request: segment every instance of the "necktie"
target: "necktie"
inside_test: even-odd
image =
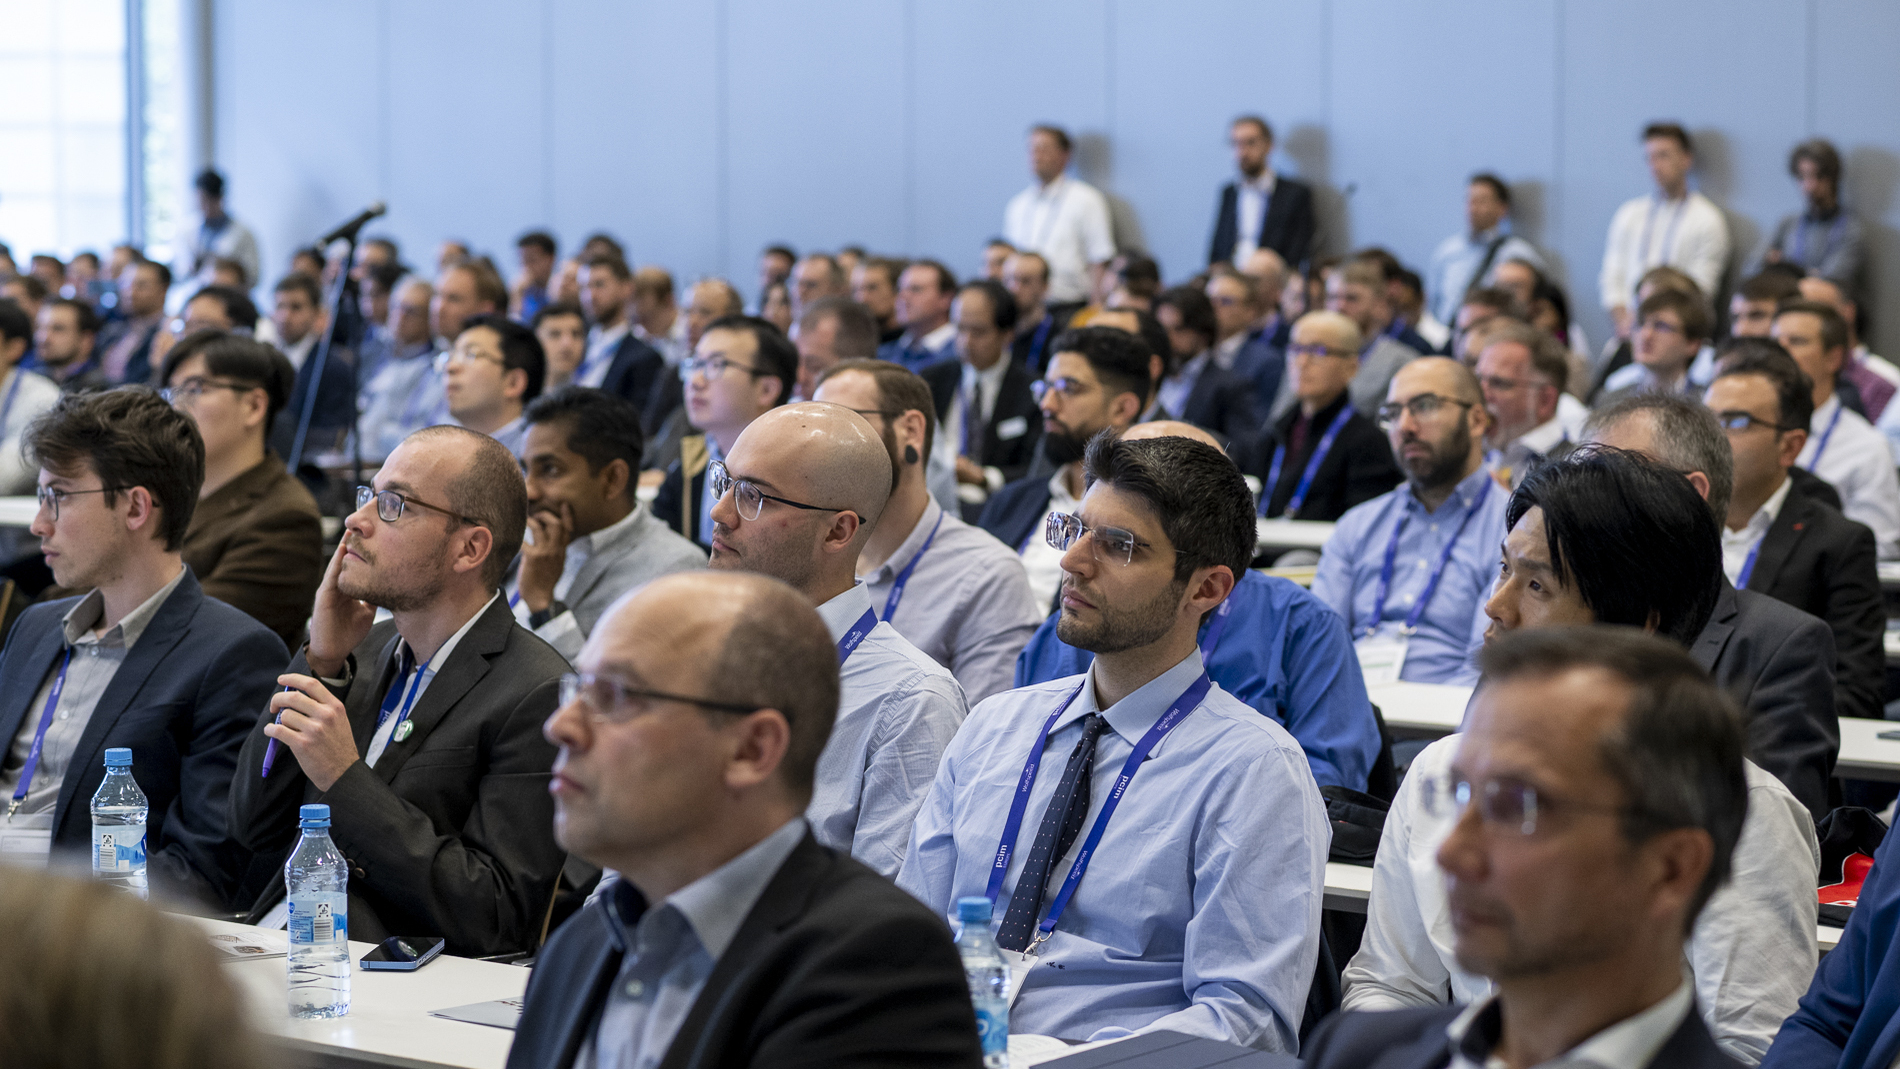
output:
[[[963,434],[962,455],[973,460],[979,459],[982,447],[982,424],[980,408],[980,386],[976,390],[964,391],[962,407],[962,430]]]
[[[1096,743],[1105,722],[1098,713],[1085,717],[1083,733],[1071,754],[1060,781],[1044,815],[996,938],[999,946],[1016,952],[1026,949],[1039,918],[1047,881],[1053,862],[1066,855],[1080,831],[1088,810],[1090,797],[1090,773]]]

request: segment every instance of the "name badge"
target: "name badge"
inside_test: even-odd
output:
[[[1008,1002],[1012,1010],[1022,990],[1029,972],[1036,965],[1036,957],[1025,952],[1004,949],[999,947],[999,951],[1010,969],[1010,978],[1008,990]]]
[[[1001,441],[1010,441],[1021,437],[1026,434],[1029,428],[1027,418],[1019,416],[999,422],[996,426],[997,437]]]
[[[1398,631],[1381,631],[1372,635],[1362,636],[1354,642],[1365,685],[1370,688],[1399,682],[1407,651],[1410,636]]]
[[[20,815],[0,820],[0,864],[10,864],[28,868],[42,869],[46,867],[50,856],[52,813],[31,815]]]

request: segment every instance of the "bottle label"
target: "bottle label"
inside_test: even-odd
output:
[[[298,945],[325,945],[346,943],[348,938],[347,911],[347,894],[332,892],[320,892],[293,896],[288,901],[287,927],[291,943]]]
[[[144,869],[146,862],[146,824],[101,825],[94,823],[93,828],[93,868],[96,873],[134,873]]]
[[[1009,1031],[1008,1024],[1008,1010],[1006,1006],[998,1006],[992,1000],[990,1005],[976,1008],[976,1020],[982,1050],[986,1054],[1007,1052]]]

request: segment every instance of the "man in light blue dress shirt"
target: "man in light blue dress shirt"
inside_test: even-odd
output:
[[[898,883],[941,914],[961,896],[986,895],[996,903],[999,946],[1012,953],[1020,985],[1011,1013],[1011,1030],[1085,1041],[1166,1029],[1280,1052],[1294,1050],[1315,965],[1329,828],[1315,781],[1294,738],[1208,680],[1195,641],[1202,619],[1220,608],[1252,556],[1255,534],[1249,495],[1237,470],[1218,450],[1182,437],[1123,442],[1105,435],[1091,441],[1086,462],[1092,484],[1074,514],[1060,513],[1047,525],[1051,543],[1064,549],[1059,636],[1097,655],[1088,673],[1008,692],[981,703],[947,752],[916,825]]]
[[[1476,377],[1460,363],[1446,358],[1423,358],[1404,366],[1393,380],[1380,413],[1395,455],[1407,476],[1407,483],[1346,513],[1325,545],[1312,590],[1344,618],[1357,646],[1368,686],[1395,681],[1470,685],[1477,679],[1472,657],[1482,643],[1487,620],[1482,609],[1497,570],[1497,553],[1505,532],[1504,513],[1508,496],[1483,467],[1483,439],[1490,422]]]
[[[1465,297],[1472,288],[1489,284],[1489,275],[1498,266],[1512,260],[1523,260],[1542,272],[1549,271],[1543,258],[1531,243],[1512,233],[1510,189],[1497,175],[1482,173],[1473,176],[1467,184],[1467,230],[1445,238],[1432,254],[1427,271],[1427,288],[1433,314],[1442,323],[1453,324]]]

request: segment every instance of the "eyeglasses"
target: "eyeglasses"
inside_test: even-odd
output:
[[[1518,379],[1507,378],[1500,376],[1479,376],[1480,385],[1486,390],[1494,392],[1509,392],[1528,387],[1536,387],[1540,388],[1550,384],[1545,381],[1530,378]]]
[[[1720,412],[1716,414],[1719,425],[1726,431],[1744,431],[1753,426],[1761,426],[1780,432],[1801,429],[1782,425],[1762,419],[1744,411],[1731,410]]]
[[[1513,835],[1528,837],[1536,833],[1542,819],[1561,810],[1623,813],[1626,807],[1575,802],[1540,793],[1530,784],[1511,778],[1488,779],[1477,785],[1452,771],[1423,780],[1422,802],[1426,812],[1436,819],[1461,819],[1467,807],[1476,802],[1480,817],[1486,824]]]
[[[1295,345],[1288,346],[1286,351],[1288,358],[1318,359],[1327,357],[1346,358],[1357,355],[1350,350],[1336,348],[1320,345]]]
[[[195,404],[206,390],[217,388],[230,390],[236,393],[245,393],[263,387],[252,385],[226,382],[194,376],[185,380],[176,386],[159,390],[161,398],[170,404]]]
[[[1653,318],[1642,321],[1639,329],[1651,330],[1659,333],[1679,335],[1684,334],[1684,330],[1676,325],[1657,318]]]
[[[358,486],[356,490],[356,509],[360,511],[374,499],[379,518],[386,523],[394,524],[403,514],[406,507],[413,506],[442,514],[462,524],[487,527],[480,521],[406,496],[394,490],[377,491],[370,486]]]
[[[436,354],[432,361],[433,369],[439,373],[446,371],[450,366],[470,364],[480,361],[489,361],[506,368],[506,359],[492,354],[458,350],[452,350]]]
[[[1093,389],[1093,385],[1071,377],[1064,376],[1053,379],[1036,380],[1031,383],[1031,393],[1039,403],[1052,391],[1066,399],[1078,397]]]
[[[624,723],[645,711],[646,702],[670,701],[741,715],[757,711],[758,706],[718,702],[687,696],[630,687],[616,680],[589,673],[570,673],[561,676],[559,682],[559,702],[563,708],[578,701],[595,719],[611,723]]]
[[[723,376],[728,368],[737,368],[757,377],[767,373],[755,367],[739,363],[722,356],[699,357],[693,356],[681,360],[678,370],[681,381],[690,381],[694,375],[702,373],[709,380]]]
[[[1380,426],[1389,431],[1408,411],[1416,422],[1427,422],[1450,405],[1466,410],[1475,407],[1475,403],[1461,401],[1429,393],[1418,395],[1403,402],[1391,402],[1381,405],[1375,412]]]
[[[36,496],[39,508],[50,510],[50,518],[57,521],[59,517],[61,502],[67,497],[94,494],[109,494],[117,491],[120,487],[107,487],[90,490],[61,490],[46,486],[39,486],[36,492]]]
[[[822,512],[851,512],[856,515],[855,510],[822,506],[804,503],[765,493],[750,480],[733,478],[722,461],[713,461],[707,468],[708,485],[716,500],[724,498],[728,491],[732,493],[735,507],[742,519],[753,521],[759,519],[765,501],[772,501],[803,510]]]
[[[1097,559],[1108,558],[1125,566],[1131,564],[1136,547],[1152,548],[1151,544],[1141,540],[1129,530],[1112,527],[1091,528],[1073,514],[1052,512],[1045,522],[1045,539],[1052,548],[1066,552],[1085,535],[1092,535]]]

